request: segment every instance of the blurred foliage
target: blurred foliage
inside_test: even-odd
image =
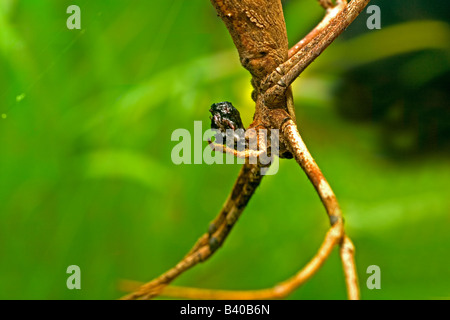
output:
[[[170,156],[174,143],[170,134],[179,127],[192,131],[195,119],[208,128],[209,105],[226,99],[238,107],[247,126],[253,114],[249,74],[241,67],[230,37],[208,1],[169,0],[165,1],[84,0],[68,1],[1,0],[0,9],[0,207],[0,299],[114,299],[124,294],[117,288],[121,279],[148,281],[175,264],[186,253],[221,208],[239,170],[239,165],[173,165]],[[299,128],[311,151],[338,195],[346,217],[347,230],[355,242],[363,299],[429,299],[450,297],[449,245],[450,206],[449,125],[449,5],[442,1],[373,0],[382,10],[382,30],[368,30],[365,25],[367,14],[363,13],[347,31],[308,68],[294,86]],[[291,276],[309,260],[319,246],[327,229],[326,215],[311,185],[294,162],[283,160],[276,175],[266,177],[223,248],[209,261],[191,270],[174,282],[179,285],[229,289],[252,289],[268,287]],[[341,299],[346,297],[340,260],[335,252],[318,274],[289,298],[296,299]],[[285,17],[292,44],[316,24],[324,13],[314,0],[285,0]],[[82,290],[66,289],[66,268],[73,263],[81,267]],[[75,3],[81,7],[82,31],[66,29],[67,7]],[[374,264],[381,267],[381,290],[366,289],[367,267]]]

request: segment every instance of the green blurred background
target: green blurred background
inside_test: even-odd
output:
[[[238,172],[240,165],[173,165],[171,133],[181,127],[193,132],[194,120],[202,121],[205,129],[209,126],[209,108],[212,103],[226,100],[238,107],[247,126],[253,114],[249,73],[239,65],[237,53],[224,26],[208,0],[127,1],[121,0],[70,1],[0,0],[0,299],[115,299],[124,294],[118,287],[122,280],[149,281],[179,261],[208,226],[223,204]],[[449,83],[450,50],[449,3],[442,1],[373,1],[381,8],[382,30],[367,30],[365,13],[295,82],[294,91],[300,132],[337,194],[346,218],[347,231],[357,247],[356,259],[363,299],[450,299],[450,240]],[[223,289],[254,289],[270,287],[296,273],[314,254],[326,233],[328,219],[310,183],[294,161],[281,160],[278,174],[266,177],[222,249],[207,262],[192,269],[175,281],[177,285]],[[289,297],[293,299],[346,299],[346,290],[339,258],[336,251],[315,277]],[[318,23],[324,11],[312,0],[283,1],[291,45]],[[66,29],[67,7],[73,3],[81,7],[82,30]],[[81,267],[81,290],[66,289],[66,267],[75,264]],[[381,290],[368,290],[366,268],[372,264],[381,267]]]

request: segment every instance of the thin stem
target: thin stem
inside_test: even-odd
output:
[[[354,259],[354,253],[355,249],[353,244],[349,237],[345,236],[344,237],[341,244],[340,253],[341,258],[345,277],[348,296],[348,300],[360,300],[360,295],[356,267]]]
[[[331,20],[336,18],[337,15],[345,8],[347,4],[347,0],[338,0],[335,6],[333,7],[330,0],[326,0],[326,2],[321,2],[321,4],[327,11],[326,15],[320,23],[302,39],[288,51],[288,57],[290,58],[312,41],[316,36],[320,34],[323,30],[327,28]]]
[[[167,285],[180,275],[197,264],[206,260],[222,245],[229,233],[248,203],[254,192],[259,185],[262,178],[260,165],[247,164],[243,165],[235,184],[221,211],[209,228],[208,233],[202,236],[187,255],[174,267],[152,281],[143,285],[136,291],[122,298],[123,300],[146,299],[158,296],[164,289]]]
[[[339,227],[336,223],[328,232],[320,248],[316,254],[307,265],[291,278],[271,288],[266,289],[237,291],[225,290],[214,290],[193,288],[173,286],[167,286],[162,290],[161,295],[167,297],[178,298],[216,300],[252,300],[275,299],[280,299],[287,296],[312,277],[320,268],[332,252],[334,246],[339,243],[340,235]],[[129,286],[131,283],[125,283]]]
[[[314,38],[305,40],[305,45],[303,46],[285,62],[277,67],[272,73],[268,75],[261,85],[261,89],[264,94],[265,103],[270,107],[275,107],[284,101],[285,92],[297,77],[345,30],[366,6],[370,0],[353,0],[341,10],[339,5],[335,15],[329,20],[327,25],[314,33]]]
[[[315,188],[326,210],[330,220],[330,225],[339,225],[339,236],[341,249],[339,249],[345,275],[348,295],[349,299],[356,300],[360,297],[356,268],[354,260],[354,246],[349,237],[345,235],[343,225],[342,214],[335,195],[327,181],[325,179],[320,169],[312,157],[302,139],[295,124],[292,120],[288,120],[281,124],[281,131],[288,145],[296,160],[304,171]]]
[[[281,68],[288,71],[284,80],[287,85],[290,85],[307,66],[327,48],[354,20],[365,7],[370,0],[352,0],[348,5],[342,4],[336,7],[336,11],[335,14],[331,16],[329,21],[327,21],[326,27],[321,29],[317,36],[285,63],[281,65]]]
[[[299,164],[306,174],[316,190],[326,210],[330,220],[330,224],[333,225],[337,222],[342,220],[342,214],[335,195],[329,184],[318,166],[308,150],[298,131],[297,127],[292,120],[287,120],[281,126],[281,131],[288,144],[288,147],[294,156],[298,164]]]

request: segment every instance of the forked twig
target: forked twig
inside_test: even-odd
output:
[[[250,155],[255,155],[254,150],[250,150],[240,153],[227,146],[213,145],[218,151],[230,153],[247,159],[238,177],[236,182],[221,211],[211,224],[208,232],[201,237],[187,255],[173,268],[154,280],[141,286],[138,290],[124,297],[124,299],[148,299],[161,294],[170,297],[200,299],[269,299],[285,297],[314,275],[317,270],[321,267],[336,245],[340,245],[340,255],[344,271],[349,299],[359,299],[359,290],[354,259],[354,246],[344,231],[342,214],[333,191],[309,152],[297,129],[290,85],[311,62],[327,48],[330,43],[340,35],[365,7],[370,0],[352,0],[349,4],[344,0],[337,0],[334,6],[330,0],[317,0],[327,11],[326,16],[318,26],[288,52],[287,39],[280,0],[210,0],[225,23],[239,52],[242,65],[251,72],[254,89],[253,97],[256,103],[254,121],[249,128],[261,127],[269,129],[278,129],[281,133],[281,148],[280,157],[295,158],[315,188],[327,212],[331,226],[318,252],[304,268],[291,278],[270,289],[247,291],[234,291],[212,290],[168,286],[170,282],[187,270],[210,257],[223,243],[261,181],[261,163],[251,164],[247,161]]]

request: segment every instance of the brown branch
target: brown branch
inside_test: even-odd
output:
[[[218,14],[225,24],[230,34],[238,52],[242,66],[248,70],[252,76],[252,83],[257,91],[259,88],[259,83],[279,65],[286,61],[288,49],[288,41],[281,1],[277,0],[211,0],[212,5],[214,6]]]
[[[359,299],[359,291],[354,256],[354,246],[344,232],[342,214],[333,191],[309,152],[300,135],[296,126],[293,100],[290,85],[309,64],[328,47],[331,42],[339,36],[365,7],[370,0],[352,0],[348,6],[345,0],[338,0],[334,7],[330,0],[319,0],[320,4],[327,9],[327,14],[320,24],[288,52],[286,30],[280,0],[210,0],[225,23],[238,50],[242,65],[251,72],[254,89],[252,96],[256,102],[254,120],[250,127],[259,127],[281,130],[280,155],[291,154],[304,171],[316,190],[327,212],[331,226],[319,251],[309,263],[293,277],[270,289],[247,291],[220,291],[175,287],[167,285],[185,271],[210,257],[223,243],[262,179],[260,165],[245,164],[222,210],[211,225],[208,233],[202,236],[180,263],[156,279],[142,286],[135,292],[123,298],[128,299],[151,298],[160,294],[168,296],[204,299],[268,299],[285,297],[312,276],[322,265],[336,244],[340,244],[340,254],[344,271],[349,299]],[[246,156],[250,151],[239,154],[227,149],[220,149],[238,155]]]

